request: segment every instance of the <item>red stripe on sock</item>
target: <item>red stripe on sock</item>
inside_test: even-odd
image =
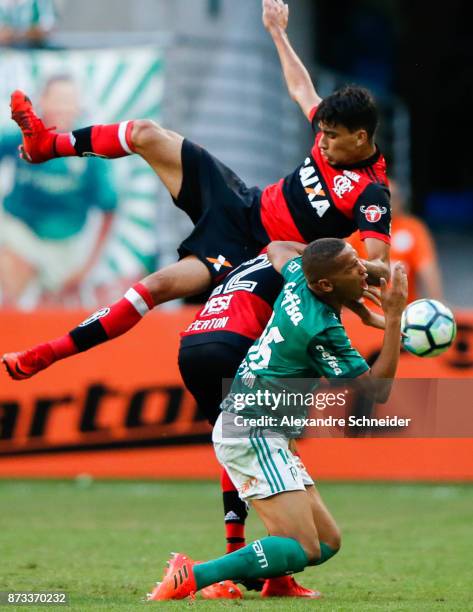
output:
[[[142,283],[138,283],[133,286],[133,288],[143,299],[146,303],[148,307],[150,310],[154,308],[155,304],[152,295],[145,285],[142,284]]]
[[[75,354],[79,352],[71,337],[68,333],[64,336],[56,339],[49,342],[49,344],[54,353],[57,360],[63,359]]]
[[[125,150],[120,142],[119,135],[119,130],[120,124],[113,124],[109,125],[96,125],[92,127],[91,138],[93,151],[95,154],[102,155],[108,158],[120,158],[129,155],[128,151]]]
[[[221,476],[221,488],[223,492],[237,491],[236,487],[235,486],[228,475],[225,469],[222,469]]]
[[[245,525],[241,523],[225,523],[226,537],[229,538],[242,538],[244,541],[245,535]]]
[[[227,554],[233,552],[242,548],[246,545],[245,540],[245,525],[240,523],[225,523],[225,529],[227,542],[226,546],[226,550]],[[228,539],[234,539],[236,538],[242,541],[232,542]]]
[[[239,542],[227,543],[226,548],[226,553],[229,554],[238,550],[245,547],[246,545],[245,541],[241,542]]]
[[[77,152],[71,142],[71,133],[61,133],[57,135],[55,141],[55,148],[56,156],[59,157],[76,156]]]

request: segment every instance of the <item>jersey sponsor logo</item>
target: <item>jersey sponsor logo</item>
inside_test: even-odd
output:
[[[316,345],[316,350],[320,352],[322,359],[327,362],[328,366],[332,368],[335,375],[339,375],[342,374],[342,370],[339,365],[337,358],[332,354],[327,351],[323,345]]]
[[[294,326],[298,326],[299,322],[303,320],[303,315],[299,308],[299,305],[301,301],[300,297],[293,293],[292,290],[297,284],[293,282],[288,282],[283,289],[284,293],[284,297],[281,304]]]
[[[209,257],[206,258],[209,262],[213,264],[213,266],[216,271],[220,271],[222,267],[229,267],[229,268],[233,267],[231,263],[228,261],[226,259],[223,255],[219,255],[217,258],[213,258]]]
[[[330,207],[330,203],[328,199],[326,199],[326,194],[323,189],[322,184],[313,164],[310,157],[307,157],[299,172],[299,177],[307,195],[309,201],[311,205],[315,210],[320,219],[325,214]]]
[[[229,316],[224,317],[202,320],[199,319],[191,323],[185,331],[185,332],[202,331],[207,331],[225,328],[229,321]]]
[[[229,308],[233,295],[233,294],[227,295],[212,297],[208,300],[203,309],[200,316],[203,317],[220,314]]]
[[[371,223],[375,223],[379,221],[383,215],[387,213],[387,207],[381,207],[377,205],[370,205],[366,207],[361,205],[360,210],[364,215],[367,221]]]
[[[110,309],[111,308],[107,307],[99,310],[94,313],[81,323],[80,322],[79,327],[84,327],[109,314],[110,313]]]
[[[260,567],[263,569],[267,568],[269,564],[265,555],[262,544],[260,540],[256,540],[252,545],[252,547],[256,554]]]
[[[342,174],[334,176],[334,183],[333,190],[336,195],[340,198],[347,192],[351,192],[354,188],[353,184],[349,177]]]

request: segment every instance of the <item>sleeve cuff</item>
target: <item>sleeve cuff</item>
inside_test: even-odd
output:
[[[384,242],[389,245],[391,244],[391,239],[389,235],[383,234],[379,232],[371,231],[361,231],[360,229],[360,236],[361,240],[365,240],[367,238],[373,238],[378,239]]]
[[[313,121],[318,108],[318,106],[314,106],[311,110],[309,114],[309,120],[312,124]]]

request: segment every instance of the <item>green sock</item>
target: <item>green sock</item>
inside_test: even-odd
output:
[[[329,546],[323,542],[320,542],[321,556],[314,564],[315,565],[319,565],[327,561],[332,557],[338,552],[338,549],[333,549]]]
[[[275,536],[270,536],[251,543],[243,548],[219,558],[194,566],[194,575],[198,589],[226,579],[235,580],[276,577],[290,573],[302,571],[308,564],[308,558],[302,547],[295,539]]]

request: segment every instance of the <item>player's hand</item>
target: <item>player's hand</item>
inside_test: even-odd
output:
[[[374,286],[370,285],[367,290],[363,290],[363,297],[367,299],[376,305],[380,307],[382,306],[381,301],[381,292],[379,288]]]
[[[289,7],[281,0],[263,0],[262,6],[263,8],[263,23],[265,28],[270,32],[275,29],[279,29],[284,31],[287,29],[289,14]]]
[[[407,303],[408,288],[407,275],[404,267],[402,263],[398,262],[393,267],[391,278],[391,284],[388,288],[387,281],[383,278],[380,279],[381,297],[381,302],[383,310],[386,316],[401,316],[404,309]]]

